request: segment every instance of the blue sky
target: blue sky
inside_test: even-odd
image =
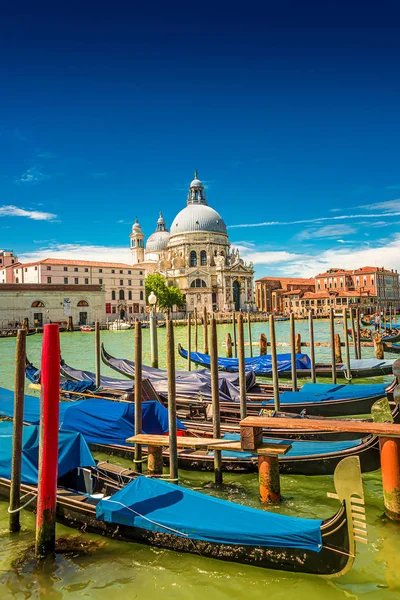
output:
[[[206,183],[209,204],[220,212],[228,226],[231,242],[239,247],[246,259],[255,262],[256,275],[311,275],[330,266],[356,267],[366,263],[400,269],[400,113],[400,16],[395,2],[363,3],[262,2],[193,4],[116,2],[112,3],[20,3],[3,7],[0,42],[2,92],[0,98],[0,248],[11,248],[25,259],[54,256],[128,260],[129,229],[137,214],[147,236],[154,230],[159,209],[169,225],[186,200],[186,191],[195,168]]]

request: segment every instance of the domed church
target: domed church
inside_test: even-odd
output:
[[[133,264],[141,264],[147,273],[160,273],[168,279],[169,284],[178,287],[186,297],[186,306],[188,311],[192,312],[196,306],[199,312],[205,305],[209,311],[254,310],[254,271],[252,263],[247,264],[239,257],[239,251],[231,247],[225,224],[220,214],[208,205],[203,185],[195,172],[193,180],[190,184],[186,207],[179,212],[173,221],[169,232],[161,211],[158,219],[155,232],[151,234],[144,245],[144,235],[137,219],[132,227],[130,242]]]

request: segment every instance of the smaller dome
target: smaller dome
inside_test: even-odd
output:
[[[142,230],[142,229],[138,221],[137,216],[132,228],[133,233],[134,231],[141,232]]]
[[[156,252],[164,251],[167,247],[170,235],[168,231],[157,231],[150,235],[147,241],[145,249],[147,253]]]
[[[201,181],[197,178],[194,178],[190,184],[190,188],[195,187],[203,187],[203,185]]]

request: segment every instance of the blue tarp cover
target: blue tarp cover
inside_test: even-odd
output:
[[[372,397],[383,397],[387,394],[385,389],[387,384],[345,384],[339,385],[314,383],[316,384],[306,383],[300,390],[300,392],[284,392],[280,394],[280,400],[281,404],[286,405],[296,403],[304,404],[336,400],[357,399]],[[272,405],[274,401],[273,398],[269,400],[261,403],[266,406]]]
[[[393,365],[396,359],[382,360],[374,358],[368,358],[366,359],[350,359],[350,366],[351,370],[375,369],[381,367],[385,367]],[[346,364],[341,367],[342,370],[346,370]]]
[[[87,381],[78,381],[64,380],[62,379],[60,383],[60,388],[65,391],[77,392],[81,393],[96,390],[95,382]],[[25,369],[25,373],[28,380],[36,384],[40,383],[40,377],[41,371],[31,364],[28,364]]]
[[[257,375],[272,374],[272,357],[268,355],[251,358],[245,358],[245,367],[246,371],[252,371]],[[238,358],[223,358],[219,357],[218,362],[219,368],[225,370],[234,372],[238,371]],[[277,356],[278,368],[278,372],[285,372],[291,370],[291,353],[287,354],[280,354]],[[296,366],[297,370],[311,369],[311,361],[307,354],[296,354]],[[191,358],[194,363],[210,366],[210,356],[199,352],[191,352]],[[181,348],[182,357],[187,358],[187,350]]]
[[[114,444],[126,445],[126,439],[134,435],[134,403],[116,402],[106,400],[90,399],[71,403],[67,402],[59,402],[59,415],[60,429],[79,432],[83,434],[87,442],[108,445]],[[150,434],[164,434],[168,432],[168,410],[157,401],[145,401],[142,407],[143,418],[142,425],[143,433]],[[38,398],[30,396],[25,396],[24,403],[24,422],[35,425],[40,423],[40,402]],[[14,411],[13,399],[14,395],[12,391],[0,388],[0,415],[9,417],[13,417]],[[187,428],[177,419],[177,428],[183,430]]]
[[[95,462],[84,438],[80,433],[65,431],[59,431],[58,455],[58,478],[70,471],[78,467],[84,467],[95,466]],[[38,460],[39,438],[39,427],[23,426],[23,435],[22,470],[21,481],[28,484],[37,484],[38,480]],[[11,475],[12,441],[13,429],[13,424],[10,422],[0,422],[0,477],[10,479]]]
[[[140,476],[110,498],[101,500],[96,509],[96,518],[109,522],[137,527],[142,529],[188,537],[192,539],[224,544],[292,548],[316,551],[320,551],[322,545],[321,528],[321,520],[305,519],[281,515],[240,505],[177,486],[169,483]]]
[[[263,443],[286,444],[291,444],[292,448],[283,456],[279,456],[279,460],[285,460],[288,458],[325,455],[354,448],[358,446],[362,443],[362,439],[347,441],[307,441],[283,440],[275,438],[263,438]],[[224,458],[228,458],[232,457],[246,459],[255,456],[250,452],[233,451],[225,450],[221,452]],[[227,440],[240,441],[240,434],[224,434],[223,439]],[[207,454],[213,455],[211,449]]]

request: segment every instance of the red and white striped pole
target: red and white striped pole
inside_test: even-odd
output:
[[[42,557],[54,553],[55,546],[56,509],[58,464],[59,397],[60,381],[60,351],[59,328],[57,324],[44,325],[42,349],[41,374],[41,403],[39,453],[39,471],[36,528],[36,557]]]

